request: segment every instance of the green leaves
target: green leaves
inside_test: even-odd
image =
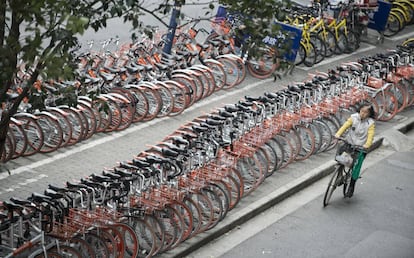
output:
[[[66,29],[70,31],[74,34],[78,34],[77,33],[81,35],[84,33],[86,27],[89,22],[89,18],[85,17],[77,17],[72,15],[68,17],[66,25]]]

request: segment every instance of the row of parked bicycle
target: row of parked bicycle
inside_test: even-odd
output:
[[[123,161],[111,168],[105,168],[102,174],[93,174],[77,183],[67,183],[63,186],[50,185],[42,194],[34,193],[27,199],[13,198],[0,204],[0,215],[1,257],[153,257],[173,249],[186,240],[213,228],[239,203],[240,199],[253,192],[269,177],[292,162],[304,160],[314,154],[335,148],[333,136],[340,126],[356,109],[360,103],[368,101],[374,105],[379,119],[388,120],[394,105],[401,105],[402,109],[412,106],[414,97],[413,70],[414,47],[401,47],[393,51],[365,58],[355,62],[347,62],[326,73],[310,74],[310,79],[276,92],[267,92],[258,97],[248,96],[236,103],[223,106],[184,125],[165,137],[163,141],[134,156],[131,160]],[[376,88],[368,87],[370,78],[380,75],[380,80],[387,80],[389,73],[399,77],[401,81],[388,83],[404,85],[401,99],[395,91],[382,90],[391,94],[399,102],[379,102],[375,96]]]
[[[201,49],[197,52],[182,49],[173,55],[161,54],[161,47],[156,45],[147,38],[140,42],[123,46],[117,51],[104,51],[100,53],[88,52],[79,56],[78,80],[61,82],[49,80],[38,81],[35,86],[37,90],[32,93],[29,103],[27,98],[20,107],[20,111],[11,120],[2,159],[2,163],[21,156],[52,152],[61,147],[69,146],[89,138],[96,133],[117,131],[126,129],[133,123],[148,121],[157,117],[174,116],[179,114],[196,102],[223,88],[228,89],[241,83],[246,75],[246,69],[241,58],[230,54],[217,56],[208,54],[209,58],[201,58],[215,42],[213,39],[205,50]],[[22,65],[16,81],[16,91],[19,91],[18,85],[31,76],[30,71]],[[14,93],[10,93],[10,103],[18,96]],[[30,103],[42,103],[35,109]],[[69,101],[76,105],[70,105]]]
[[[378,20],[382,17],[384,21],[371,27],[378,29],[377,43],[382,43],[385,36],[393,36],[401,31],[408,25],[412,24],[414,15],[414,2],[405,0],[392,1],[389,18],[385,17],[386,11],[377,12],[382,5],[374,1],[345,1],[335,5],[331,5],[326,1],[313,1],[312,6],[305,6],[294,4],[284,11],[290,14],[285,20],[280,22],[300,29],[301,33],[300,43],[297,50],[295,65],[303,65],[311,67],[332,56],[353,52],[359,48],[362,40],[367,34],[370,23],[374,23],[375,15]],[[243,27],[241,14],[227,14],[227,17],[218,17],[212,22],[215,33],[208,36],[222,38],[226,40],[220,48],[221,53],[237,53],[239,48],[243,49],[249,43],[245,39],[249,37],[238,28]],[[264,52],[259,60],[252,59],[252,63],[264,70],[263,75],[271,75],[274,71],[274,67],[278,67],[282,55],[290,59],[289,55],[278,53],[283,47],[285,36],[269,36],[262,40],[269,45],[274,47],[273,51]],[[242,51],[242,56],[247,53]]]

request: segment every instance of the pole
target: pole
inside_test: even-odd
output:
[[[181,2],[182,1],[179,0],[175,1],[173,10],[172,11],[171,20],[170,18],[169,28],[167,36],[167,42],[166,42],[164,47],[163,50],[164,53],[171,54],[171,50],[175,33],[177,26],[177,20],[180,14],[181,6]]]

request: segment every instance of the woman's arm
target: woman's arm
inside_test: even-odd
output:
[[[350,117],[341,127],[341,128],[336,132],[335,137],[340,137],[348,128],[352,126],[353,122],[352,123],[352,118]]]
[[[366,142],[363,147],[366,148],[368,148],[372,145],[375,132],[375,123],[373,123],[373,124],[369,126],[367,134],[367,138]]]

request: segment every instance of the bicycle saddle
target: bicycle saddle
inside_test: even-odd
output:
[[[225,110],[220,110],[219,113],[219,115],[225,118],[234,118],[234,115],[232,113]],[[233,112],[235,112],[234,110]]]
[[[239,107],[238,109],[235,105],[225,105],[224,107],[225,111],[232,113],[239,111]]]

